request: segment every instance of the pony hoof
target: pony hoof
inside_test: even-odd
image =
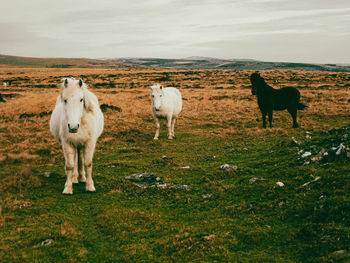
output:
[[[62,194],[67,195],[72,195],[73,193],[72,189],[67,189],[65,188],[62,193]]]
[[[172,137],[168,137],[169,140],[172,140],[174,138]]]
[[[156,137],[152,140],[158,140],[158,136],[156,139]]]
[[[81,177],[80,181],[81,183],[85,183],[86,181],[86,177],[84,176],[85,177]]]
[[[72,182],[72,183],[76,184],[79,183],[78,179],[76,178],[74,178]]]
[[[86,188],[86,192],[90,192],[91,193],[96,191],[95,187],[93,186],[87,186]]]

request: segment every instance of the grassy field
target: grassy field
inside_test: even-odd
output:
[[[349,214],[349,156],[332,154],[329,150],[343,142],[349,151],[349,129],[340,129],[349,123],[350,98],[349,93],[350,74],[283,70],[261,71],[262,75],[270,85],[278,81],[275,87],[292,86],[299,87],[303,102],[309,106],[299,114],[300,129],[292,129],[292,120],[287,112],[274,112],[274,129],[263,129],[256,99],[251,95],[249,77],[252,71],[226,71],[204,70],[196,71],[113,69],[0,68],[0,82],[12,80],[12,86],[0,89],[1,97],[6,101],[0,104],[0,262],[228,262],[348,262],[349,258],[350,219]],[[63,76],[81,77],[99,98],[100,104],[106,104],[104,132],[98,142],[94,160],[93,175],[97,192],[88,195],[83,184],[74,185],[74,194],[68,197],[61,194],[65,182],[63,153],[59,145],[49,132],[49,118],[59,92],[57,85]],[[166,140],[166,129],[163,121],[159,141],[152,141],[155,130],[150,107],[149,86],[156,83],[175,86],[182,91],[185,106],[175,128],[176,140]],[[188,189],[139,188],[124,179],[127,175],[143,172],[154,173],[168,183],[189,185]],[[314,155],[323,148],[330,153],[328,159],[312,161],[297,154],[302,150],[309,151]],[[225,163],[238,166],[235,171],[221,171],[220,166]],[[301,145],[292,144],[293,136]],[[276,182],[282,182],[284,187],[277,186]]]

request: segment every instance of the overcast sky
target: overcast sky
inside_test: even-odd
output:
[[[182,0],[61,0],[57,1],[39,0],[1,0],[0,29],[0,54],[42,57],[85,57],[94,58],[117,57],[138,57],[183,58],[191,56],[205,56],[223,58],[247,58],[268,61],[279,61],[325,63],[350,63],[350,0]]]

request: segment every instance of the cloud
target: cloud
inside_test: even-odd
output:
[[[343,44],[350,42],[348,31],[350,4],[344,0],[325,1],[311,0],[307,1],[267,0],[151,0],[148,1],[138,0],[126,2],[118,0],[82,1],[84,0],[49,2],[42,0],[23,1],[15,0],[2,0],[2,16],[0,16],[0,29],[2,33],[1,50],[13,54],[26,54],[30,56],[82,56],[88,57],[133,56],[179,57],[195,55],[207,56],[214,53],[223,56],[232,52],[229,43],[240,50],[259,50],[258,54],[265,54],[276,60],[285,57],[288,52],[298,54],[303,49],[303,45],[286,45],[287,41],[293,42],[298,39],[310,48],[318,43],[312,37],[323,42],[321,47],[334,54],[338,52],[327,47],[341,47],[344,54],[349,54]],[[268,47],[270,39],[275,39],[275,50],[282,50],[279,54]],[[344,55],[345,59],[350,60],[350,55]],[[267,44],[254,45],[258,42]],[[321,51],[317,58],[322,57]]]

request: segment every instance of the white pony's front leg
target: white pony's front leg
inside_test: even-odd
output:
[[[94,142],[91,141],[86,144],[84,154],[84,163],[86,174],[86,191],[89,192],[95,192],[96,190],[94,186],[94,183],[92,179],[92,164],[93,156],[95,148],[95,142]]]
[[[160,123],[158,118],[156,117],[154,117],[155,121],[156,131],[155,133],[154,140],[158,140],[160,128]]]
[[[168,115],[167,117],[167,121],[168,135],[168,139],[171,139],[169,140],[173,139],[172,130],[172,115]]]
[[[75,149],[74,160],[73,178],[72,182],[74,183],[78,183],[78,178],[79,174],[78,169],[78,149]]]
[[[86,177],[84,165],[84,150],[83,148],[79,148],[78,151],[78,165],[80,172],[80,177],[81,175],[80,182],[86,182]]]
[[[75,158],[76,149],[72,146],[64,142],[63,143],[62,142],[65,159],[65,170],[67,178],[63,192],[63,194],[73,194],[73,189],[72,185],[74,164],[75,162],[74,158]]]

